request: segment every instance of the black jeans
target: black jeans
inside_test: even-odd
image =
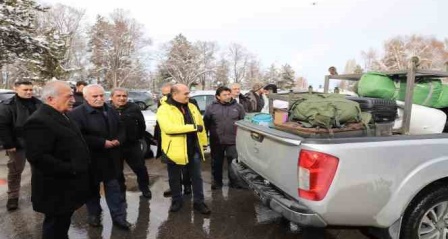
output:
[[[134,142],[136,143],[128,144],[124,145],[123,149],[123,157],[126,162],[132,170],[136,175],[138,184],[140,191],[145,192],[149,191],[149,177],[147,169],[145,163],[141,147],[140,142]],[[125,182],[125,178],[123,173],[123,169],[124,163],[122,159],[121,164],[121,170],[120,174],[119,179],[120,186],[122,191],[126,190]]]
[[[194,203],[204,203],[203,184],[201,173],[201,158],[199,153],[196,153],[193,158],[190,158],[188,164],[184,166],[182,165],[178,165],[172,162],[168,162],[167,165],[168,169],[169,183],[172,195],[172,200],[174,201],[178,200],[182,200],[182,188],[181,183],[182,185],[181,178],[182,170],[188,171],[191,177],[192,188],[193,192],[193,199]]]
[[[68,239],[68,232],[71,222],[71,218],[73,214],[73,212],[67,212],[69,213],[57,214],[45,214],[45,216],[42,229],[42,238],[45,239]]]
[[[232,161],[238,157],[237,151],[235,145],[214,145],[212,144],[210,145],[212,161],[211,165],[212,167],[212,172],[213,178],[215,183],[222,185],[223,177],[223,164],[224,158],[227,158],[228,168],[228,175],[229,181],[232,185],[233,181],[233,180],[230,176],[231,165]]]

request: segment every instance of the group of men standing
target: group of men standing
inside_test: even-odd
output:
[[[100,183],[104,185],[106,200],[115,226],[128,231],[132,225],[126,220],[126,210],[125,185],[123,171],[123,161],[125,160],[137,175],[139,187],[144,198],[151,199],[148,172],[144,162],[139,140],[145,130],[145,123],[140,108],[127,100],[127,90],[122,88],[113,89],[111,97],[111,104],[106,104],[103,86],[80,84],[75,94],[67,82],[59,81],[50,81],[43,88],[41,96],[42,102],[33,96],[32,83],[27,81],[15,82],[16,95],[0,105],[0,138],[9,157],[8,166],[8,197],[7,208],[10,212],[18,207],[21,176],[26,160],[30,162],[32,174],[32,201],[34,210],[45,214],[43,226],[43,238],[68,238],[67,234],[73,212],[86,203],[88,214],[88,223],[95,227],[101,226]],[[82,95],[82,101],[74,110],[75,100],[74,94]]]
[[[35,210],[45,214],[43,226],[43,238],[68,238],[67,234],[73,212],[86,203],[88,214],[88,223],[95,228],[101,226],[100,183],[104,185],[105,197],[114,225],[122,229],[129,230],[131,225],[126,219],[125,178],[123,174],[123,164],[125,160],[137,176],[138,184],[144,198],[151,199],[152,195],[149,186],[149,177],[139,142],[145,131],[145,121],[138,106],[128,101],[128,91],[123,88],[112,89],[110,105],[105,102],[105,91],[101,85],[89,85],[80,81],[74,93],[68,83],[56,80],[47,83],[43,88],[41,98],[43,102],[33,96],[32,82],[23,81],[15,83],[16,96],[0,104],[0,138],[9,157],[8,166],[8,195],[7,210],[14,210],[18,208],[21,175],[27,158],[31,166],[32,174],[32,203]],[[179,211],[183,206],[182,185],[184,185],[184,194],[193,194],[193,208],[203,214],[210,214],[210,210],[204,202],[203,183],[201,173],[201,162],[205,160],[204,151],[208,147],[207,135],[208,131],[212,160],[213,190],[223,188],[223,162],[226,157],[230,167],[232,160],[237,158],[235,142],[236,132],[235,122],[244,118],[246,112],[259,112],[262,108],[262,87],[254,85],[252,92],[254,98],[242,96],[240,84],[233,84],[231,88],[219,87],[216,91],[216,100],[206,108],[203,117],[197,105],[191,102],[189,88],[181,83],[162,87],[166,95],[160,101],[157,117],[159,132],[158,146],[161,150],[157,153],[167,164],[170,190],[166,193],[172,196],[171,212]],[[229,187],[239,187],[236,183],[229,173]]]

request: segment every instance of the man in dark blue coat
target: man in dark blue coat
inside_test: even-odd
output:
[[[55,238],[60,239],[68,238],[67,234],[71,221],[71,217],[75,210],[79,208],[91,197],[90,158],[88,147],[75,123],[64,114],[72,109],[74,101],[73,93],[68,83],[61,81],[51,81],[43,88],[42,95],[45,104],[34,112],[25,123],[24,130],[24,137],[27,148],[26,155],[32,170],[32,194],[31,198],[34,210],[45,214],[42,233],[44,239]]]
[[[78,125],[89,147],[92,160],[93,175],[96,185],[95,196],[90,199],[86,204],[89,215],[88,221],[91,226],[96,227],[101,226],[101,212],[99,186],[103,181],[105,192],[106,201],[108,205],[114,225],[122,229],[129,230],[131,226],[126,220],[126,209],[125,194],[121,191],[118,179],[120,171],[120,159],[121,155],[120,148],[120,144],[125,141],[125,133],[124,129],[121,125],[117,111],[105,104],[103,87],[99,85],[89,85],[83,88],[83,94],[86,101],[81,105],[74,109],[69,115]]]
[[[223,163],[225,157],[227,158],[228,168],[229,170],[233,159],[237,158],[236,143],[236,129],[235,122],[239,120],[244,119],[245,111],[242,105],[238,103],[232,98],[230,89],[226,87],[219,87],[216,91],[215,95],[216,99],[213,103],[207,106],[204,116],[204,122],[206,129],[210,135],[210,145],[212,161],[212,172],[213,178],[212,189],[218,189],[222,188],[223,184],[222,180]],[[238,187],[238,186],[229,175],[229,187]]]

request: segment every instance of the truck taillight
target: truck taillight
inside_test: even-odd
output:
[[[301,150],[298,161],[298,193],[299,197],[310,200],[315,201],[319,201],[323,199],[326,195],[329,189],[332,182],[338,166],[338,158],[330,155],[314,151],[306,150]]]

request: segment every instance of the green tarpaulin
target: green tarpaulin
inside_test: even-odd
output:
[[[358,86],[358,93],[360,96],[376,98],[389,99],[396,99],[396,88],[394,82],[390,78],[383,74],[375,72],[370,72],[363,75],[360,80]]]
[[[435,107],[437,105],[440,96],[442,92],[442,84],[440,80],[436,79],[429,79],[427,80],[420,81],[414,85],[413,103],[425,106],[431,107]],[[399,87],[399,95],[398,100],[405,101],[406,86],[405,82],[400,82]]]

